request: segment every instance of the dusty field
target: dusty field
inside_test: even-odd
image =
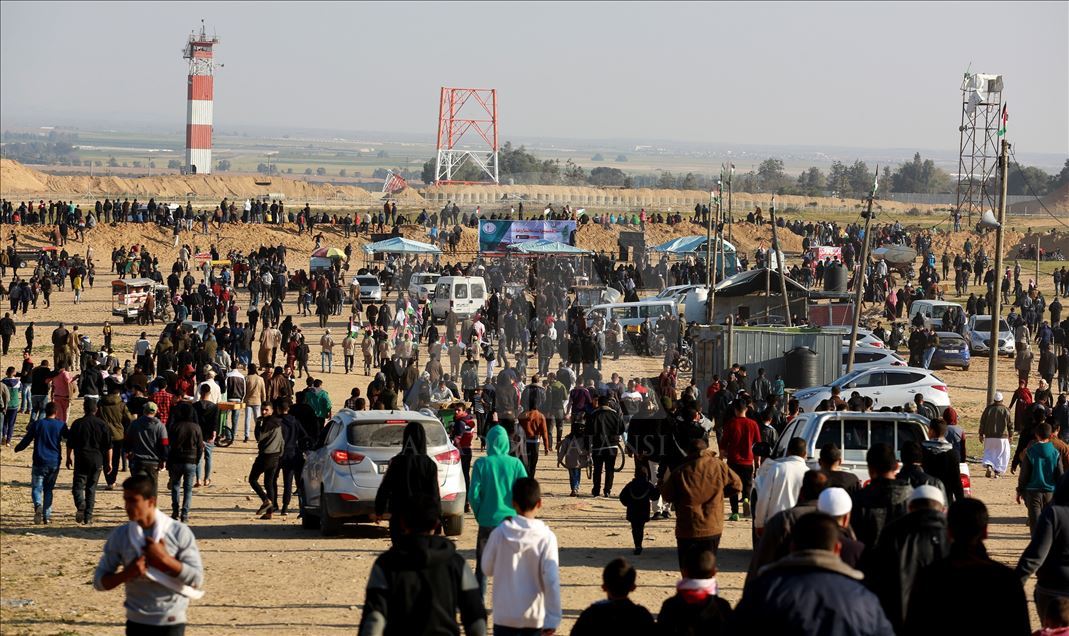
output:
[[[341,537],[326,539],[314,531],[302,530],[296,517],[261,522],[253,514],[258,505],[244,480],[254,457],[254,445],[237,445],[215,451],[214,486],[199,490],[193,499],[192,522],[205,563],[207,596],[190,607],[191,626],[203,633],[221,634],[285,629],[294,634],[352,631],[358,623],[367,574],[376,555],[388,546],[384,527],[350,527]],[[57,485],[54,522],[52,526],[33,526],[29,487],[30,450],[16,455],[7,448],[0,450],[0,623],[4,634],[119,634],[124,620],[121,591],[98,593],[91,589],[91,576],[107,531],[125,521],[119,492],[98,491],[96,526],[87,529],[74,525],[69,470],[62,471]],[[610,559],[620,555],[632,559],[640,571],[635,599],[655,612],[672,592],[677,575],[671,520],[647,525],[647,551],[634,559],[622,508],[615,500],[567,498],[567,473],[544,458],[537,473],[546,494],[544,517],[560,539],[566,631],[584,607],[600,597],[600,569]],[[76,322],[98,342],[101,324],[110,314],[108,267],[100,267],[96,285],[75,309],[69,292],[56,294],[52,310],[41,307],[18,319],[19,330],[13,344],[21,346],[25,322],[37,322],[37,357],[48,354],[47,336],[57,321]],[[984,480],[974,463],[974,495],[988,503],[992,519],[988,548],[994,558],[1013,565],[1028,541],[1023,507],[1014,505],[1012,480]],[[978,359],[969,372],[941,371],[951,388],[952,398],[970,434],[970,454],[977,454],[975,431],[986,388],[986,363]],[[748,522],[727,523],[720,554],[722,596],[735,603],[739,598],[750,551]],[[340,403],[353,385],[364,388],[370,378],[340,374],[340,362],[334,374],[322,376],[336,403]],[[97,260],[105,259],[113,240],[133,241],[141,228],[98,231],[91,236]],[[115,324],[115,345],[121,358],[129,357],[139,327]],[[605,369],[629,376],[655,373],[658,362],[633,359]],[[142,240],[168,264],[172,255],[169,237],[150,229]],[[469,523],[456,544],[474,566],[475,525]],[[311,247],[311,239],[285,234],[297,264]],[[1000,362],[1000,387],[1008,394],[1013,383],[1011,364],[1005,359]],[[296,320],[314,343],[321,332],[312,318]],[[281,240],[281,231],[268,230],[253,240]],[[222,238],[223,246],[249,239],[234,233]],[[2,365],[17,364],[19,356],[11,352]],[[25,415],[19,421],[16,438],[26,426]],[[1042,276],[1041,285],[1049,291],[1050,277]],[[329,325],[336,330],[344,324],[336,318]]]

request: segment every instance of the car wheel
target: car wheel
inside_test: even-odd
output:
[[[302,528],[315,530],[320,528],[320,517],[310,513],[302,507],[301,512],[301,522]]]
[[[335,536],[340,532],[342,524],[340,520],[331,517],[327,508],[327,501],[325,497],[325,493],[321,489],[320,496],[320,507],[319,524],[322,536]]]
[[[458,536],[462,535],[464,519],[462,515],[457,515],[453,516],[447,516],[442,518],[443,526],[443,531],[446,536]]]
[[[969,370],[969,365],[964,365],[966,366],[962,367],[962,370],[966,372]]]

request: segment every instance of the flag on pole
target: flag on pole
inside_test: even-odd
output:
[[[872,192],[871,196],[874,198],[878,190],[879,169],[879,165],[876,163],[876,169],[874,175],[874,182],[872,188]]]
[[[382,193],[392,194],[404,190],[407,186],[406,180],[398,174],[394,173],[391,170],[388,174],[383,186]]]
[[[1008,112],[1006,103],[1003,106],[1001,118],[1001,127],[998,129],[997,136],[1001,137],[1005,136],[1007,128],[1008,116]]]

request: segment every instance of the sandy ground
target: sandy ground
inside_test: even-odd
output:
[[[207,596],[191,605],[190,622],[201,633],[225,634],[239,631],[288,629],[296,635],[353,630],[358,623],[367,575],[375,556],[389,546],[384,527],[352,526],[340,537],[325,539],[316,531],[302,530],[296,517],[261,522],[253,514],[258,505],[244,480],[255,455],[254,445],[237,443],[232,448],[215,450],[214,486],[196,491],[190,519],[205,562]],[[57,486],[53,526],[33,526],[29,486],[31,451],[16,454],[7,448],[0,450],[0,623],[4,634],[121,634],[124,617],[121,591],[98,593],[91,588],[92,574],[108,531],[126,521],[119,492],[98,491],[96,526],[87,529],[74,524],[70,471],[62,470]],[[537,472],[545,493],[544,518],[560,538],[565,632],[585,606],[601,597],[600,570],[609,559],[624,555],[640,569],[635,599],[655,612],[673,591],[677,573],[671,520],[647,525],[647,551],[632,558],[629,533],[620,504],[614,500],[567,497],[567,474],[544,457]],[[51,311],[40,307],[18,320],[17,346],[22,344],[22,330],[29,319],[37,322],[36,358],[49,356],[47,337],[56,322],[77,323],[99,343],[100,326],[110,313],[109,276],[106,263],[80,305],[72,305],[70,292],[55,294]],[[1013,480],[985,480],[974,463],[973,494],[988,503],[992,522],[988,547],[993,557],[1013,566],[1028,540],[1023,507],[1013,504]],[[975,432],[986,389],[986,359],[978,359],[968,372],[942,371],[970,438],[970,455],[978,454]],[[720,551],[721,595],[737,603],[750,554],[748,521],[727,523]],[[341,402],[353,386],[366,387],[369,377],[342,375],[339,363],[334,374],[322,376],[336,404]],[[605,368],[627,376],[656,374],[658,360],[627,359]],[[140,327],[115,324],[117,354],[128,358]],[[470,517],[457,547],[474,567],[475,527]],[[1000,361],[999,387],[1008,394],[1014,381],[1008,358]],[[314,343],[322,332],[312,318],[296,320]],[[150,247],[161,252],[161,262],[169,264],[170,243],[151,237]],[[94,249],[99,261],[111,250],[99,243]],[[3,366],[19,364],[14,351],[3,359]],[[16,439],[27,425],[24,415],[19,420]],[[329,325],[337,331],[344,323],[336,316]],[[313,372],[318,371],[317,347],[313,347]],[[311,248],[302,236],[299,254]],[[1049,291],[1050,277],[1042,276],[1041,283]]]

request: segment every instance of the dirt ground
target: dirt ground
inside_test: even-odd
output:
[[[190,606],[190,626],[199,632],[217,634],[285,629],[294,634],[352,631],[358,623],[367,575],[375,556],[388,547],[385,527],[349,526],[341,537],[329,538],[301,528],[295,515],[263,522],[253,515],[258,504],[245,480],[255,454],[255,445],[239,443],[215,452],[213,486],[196,491],[190,519],[205,563],[207,595]],[[108,531],[126,521],[119,491],[98,491],[96,523],[91,529],[75,525],[70,470],[60,472],[52,526],[33,526],[29,486],[31,451],[15,454],[6,447],[0,450],[0,621],[3,634],[119,634],[123,628],[122,591],[99,593],[91,589],[92,574]],[[615,500],[568,497],[567,473],[550,458],[541,459],[538,474],[545,493],[544,518],[559,537],[565,633],[585,606],[601,597],[600,570],[612,557],[625,556],[639,568],[638,587],[633,598],[654,612],[673,591],[677,575],[672,521],[655,521],[647,526],[647,550],[633,558],[622,506]],[[73,306],[70,292],[55,294],[51,310],[40,307],[17,319],[18,331],[13,344],[21,347],[23,329],[29,320],[36,321],[37,337],[35,359],[49,356],[48,335],[57,322],[76,323],[97,342],[110,309],[108,265],[101,265],[94,288],[85,292],[81,305]],[[1012,566],[1028,541],[1024,507],[1015,505],[1013,480],[986,480],[973,462],[973,494],[989,505],[991,524],[988,548],[993,557]],[[970,455],[979,455],[975,432],[986,389],[986,359],[978,359],[968,372],[941,371],[969,434]],[[720,554],[720,594],[733,603],[738,602],[750,553],[748,521],[726,523]],[[342,375],[339,362],[333,374],[322,375],[335,403],[340,404],[353,386],[366,387],[369,377]],[[626,359],[605,365],[606,374],[616,371],[627,377],[657,373],[658,360]],[[114,324],[116,350],[122,360],[129,357],[139,326]],[[97,262],[107,261],[108,241],[133,239],[137,230],[125,227],[121,234],[92,236]],[[474,567],[475,527],[470,516],[457,547]],[[151,235],[143,239],[168,264],[172,255],[169,240]],[[999,362],[999,387],[1008,394],[1015,380],[1009,359]],[[314,343],[321,333],[314,318],[295,320]],[[310,248],[310,240],[287,235],[301,255]],[[17,365],[20,358],[14,346],[2,366]],[[623,486],[630,464],[617,478],[616,492]],[[1046,274],[1039,281],[1049,295],[1052,281]],[[330,320],[335,333],[343,326],[342,316]],[[26,415],[18,421],[16,440],[25,428]],[[312,370],[320,378],[314,346]]]

